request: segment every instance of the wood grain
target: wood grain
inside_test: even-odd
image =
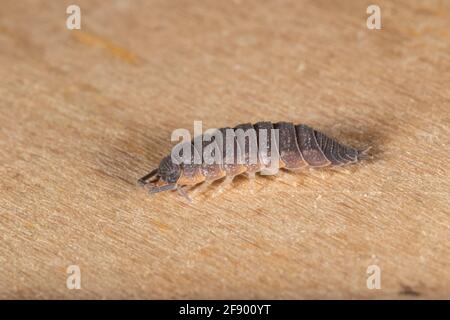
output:
[[[376,1],[382,11],[382,30],[366,29],[366,7],[374,1],[94,1],[76,0],[82,11],[82,30],[70,31],[65,28],[66,6],[76,1],[3,1],[0,12],[0,187],[0,298],[161,298],[450,298],[449,110],[450,106],[450,3],[446,1]],[[373,159],[343,170],[308,171],[299,175],[284,173],[275,178],[259,177],[252,183],[240,178],[222,195],[213,197],[214,187],[189,206],[171,192],[151,198],[136,186],[136,179],[155,166],[171,148],[170,133],[178,127],[192,130],[193,120],[202,120],[206,129],[262,120],[304,122],[354,147],[372,146]],[[67,266],[79,265],[82,277],[80,290],[66,289]],[[368,290],[366,268],[374,264],[381,268],[381,290]]]

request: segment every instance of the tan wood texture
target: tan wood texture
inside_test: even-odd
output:
[[[368,298],[450,298],[449,110],[450,106],[450,1],[376,1],[382,12],[382,30],[368,30],[366,7],[375,1],[167,1],[104,1],[2,0],[0,6],[0,298]],[[239,178],[221,195],[213,196],[219,186],[213,186],[189,206],[173,192],[150,198],[135,182],[158,163],[171,149],[170,133],[176,128],[192,129],[194,120],[202,120],[205,129],[263,120],[306,123],[354,147],[372,146],[373,159],[339,170],[308,170],[301,174],[282,173],[276,177]],[[66,6],[78,3],[82,13],[82,30],[66,29]],[[77,264],[81,271],[81,290],[66,288],[67,267]],[[381,271],[381,289],[367,289],[368,266],[377,265]]]

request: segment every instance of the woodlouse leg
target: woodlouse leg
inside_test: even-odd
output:
[[[186,190],[187,187],[183,186],[183,187],[180,186],[176,189],[178,194],[185,199],[190,203],[192,203],[193,200],[192,199],[187,193]]]
[[[247,171],[246,176],[251,180],[255,179],[256,175],[256,173],[254,172],[248,172]]]
[[[250,193],[253,194],[254,194],[255,186],[256,186],[255,181],[256,173],[254,172],[247,172],[245,174],[249,180],[250,189]]]
[[[216,197],[224,192],[227,187],[231,184],[234,178],[234,176],[227,176],[217,189],[213,194],[212,197]]]
[[[204,182],[197,186],[195,188],[191,194],[192,197],[198,194],[200,194],[204,192],[215,180],[205,180]]]
[[[284,183],[293,187],[297,187],[299,184],[299,177],[302,177],[298,174],[300,173],[304,173],[306,169],[307,168],[282,168],[283,175],[281,177],[280,182],[281,180],[283,184]]]
[[[150,195],[152,195],[156,193],[172,190],[178,189],[176,184],[168,184],[170,185],[166,185],[158,187],[151,187],[148,192],[149,192]]]
[[[304,172],[306,168],[302,167],[303,168],[285,168],[287,167],[284,168],[282,169],[290,173],[298,174]]]

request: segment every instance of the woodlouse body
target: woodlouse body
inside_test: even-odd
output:
[[[257,138],[256,148],[257,156],[257,162],[249,161],[250,148],[249,141],[234,139],[230,141],[212,139],[208,141],[201,140],[200,144],[203,150],[211,143],[220,144],[221,159],[225,159],[229,154],[233,154],[231,162],[224,162],[208,163],[200,156],[201,162],[188,161],[184,163],[176,164],[169,155],[161,161],[159,167],[140,179],[139,183],[143,185],[150,184],[150,194],[168,190],[177,190],[186,195],[181,187],[192,186],[203,183],[203,188],[213,181],[226,177],[225,181],[230,182],[235,176],[245,173],[252,177],[258,172],[268,167],[267,156],[277,155],[276,167],[295,171],[310,167],[340,166],[356,162],[365,157],[365,152],[344,145],[304,124],[297,125],[287,122],[272,123],[268,122],[259,122],[252,125],[248,123],[239,125],[234,128],[222,128],[217,130],[225,136],[231,130],[235,132],[254,133]],[[261,141],[259,133],[278,128],[278,138],[275,143],[271,143],[274,138],[269,135],[267,141]],[[192,150],[191,160],[195,154],[202,155],[201,151],[197,150],[199,145],[193,141],[188,145]],[[237,161],[237,150],[243,150],[243,161]]]

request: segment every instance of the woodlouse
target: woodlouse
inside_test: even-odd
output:
[[[231,162],[215,163],[207,163],[201,158],[201,163],[196,165],[193,161],[184,163],[176,164],[170,155],[166,157],[160,162],[159,167],[138,180],[140,185],[150,185],[149,192],[152,194],[169,190],[178,190],[180,194],[189,199],[184,189],[202,183],[200,189],[202,190],[214,181],[225,177],[224,185],[229,184],[235,176],[245,173],[250,177],[254,177],[255,173],[259,172],[268,166],[267,155],[277,155],[277,167],[295,171],[309,167],[340,166],[357,162],[366,157],[367,149],[363,151],[346,146],[304,124],[296,125],[289,122],[278,122],[273,124],[269,122],[260,122],[253,124],[248,123],[239,125],[233,128],[222,128],[217,130],[224,135],[230,130],[234,132],[238,131],[243,132],[253,131],[257,137],[261,131],[277,129],[278,135],[276,143],[272,144],[270,134],[266,143],[262,146],[262,141],[258,138],[256,147],[257,151],[257,163],[249,163],[249,145],[248,140],[243,143],[233,139],[231,145],[223,140],[222,144],[214,139],[205,142],[202,138],[202,149],[212,143],[221,144],[221,159],[225,159],[227,154],[240,148],[243,152],[244,161],[239,163],[234,155]],[[188,146],[195,152],[199,153],[195,146],[194,139]],[[266,158],[262,158],[262,150],[265,150]]]

